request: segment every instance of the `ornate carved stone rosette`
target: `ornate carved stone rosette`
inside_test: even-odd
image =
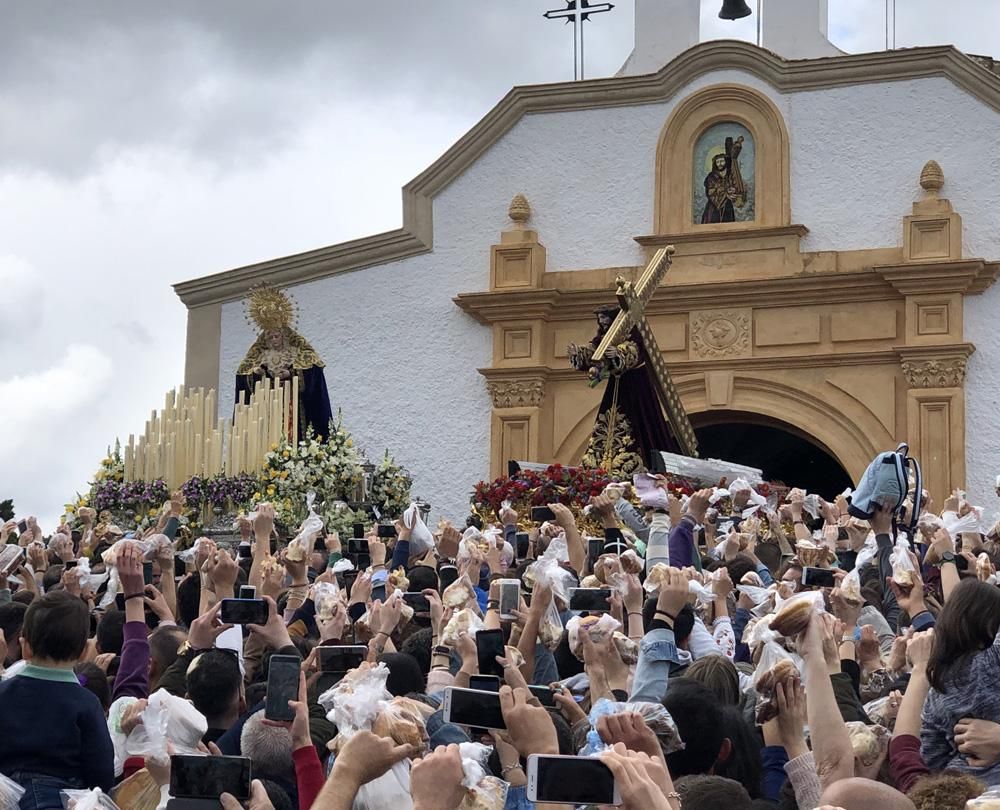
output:
[[[705,311],[691,313],[691,345],[694,356],[704,358],[717,358],[749,355],[751,346],[750,335],[751,314],[749,310],[729,310],[725,311]]]
[[[544,388],[543,381],[538,379],[515,380],[487,380],[487,388],[492,398],[494,407],[499,408],[526,407],[539,407],[544,395]]]
[[[966,358],[958,357],[941,359],[918,360],[914,359],[903,360],[901,364],[904,376],[911,388],[938,388],[961,387],[964,382],[966,366]]]

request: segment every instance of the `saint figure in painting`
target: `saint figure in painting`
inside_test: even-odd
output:
[[[588,345],[569,344],[567,351],[570,362],[576,370],[587,372],[592,385],[607,379],[605,391],[590,440],[582,461],[584,467],[602,469],[618,477],[628,477],[647,468],[657,451],[679,452],[678,445],[663,414],[656,391],[652,367],[640,336],[634,327],[627,339],[609,349],[600,363],[594,364],[591,357],[621,310],[615,304],[596,309],[597,333]]]
[[[726,137],[724,151],[717,151],[712,158],[712,169],[705,178],[704,183],[707,200],[700,223],[705,224],[736,221],[736,209],[745,207],[747,199],[747,191],[740,171],[739,156],[745,139],[741,135],[736,138]]]
[[[307,426],[311,426],[315,435],[327,437],[332,413],[324,372],[324,364],[310,344],[292,326],[296,310],[285,292],[262,285],[251,292],[247,308],[248,319],[261,331],[236,371],[236,402],[247,403],[256,384],[269,377],[276,386],[297,376],[299,397],[298,410],[299,440],[304,437]]]

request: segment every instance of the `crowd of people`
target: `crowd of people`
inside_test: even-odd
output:
[[[413,513],[393,526],[367,526],[362,540],[305,529],[280,538],[267,502],[239,522],[240,543],[227,547],[203,537],[179,552],[176,539],[185,503],[175,494],[156,528],[132,537],[87,510],[46,538],[33,518],[0,528],[9,563],[0,573],[0,808],[111,807],[141,810],[184,805],[193,795],[207,807],[264,809],[413,808],[423,810],[618,804],[636,810],[779,808],[918,809],[1000,808],[1000,724],[999,530],[957,492],[937,509],[925,492],[911,491],[901,513],[877,504],[868,521],[849,513],[850,492],[829,502],[795,488],[775,504],[741,481],[678,498],[662,480],[638,494],[627,484],[612,485],[582,514],[556,503],[539,523],[505,505],[489,522],[473,516],[457,527],[442,520],[433,535]],[[461,689],[477,689],[466,709],[483,712],[481,721],[460,715]],[[290,656],[294,659],[292,695],[277,690]],[[184,788],[200,781],[219,788],[212,799]],[[918,514],[914,536],[899,532],[897,519]],[[245,608],[254,620],[223,622]]]

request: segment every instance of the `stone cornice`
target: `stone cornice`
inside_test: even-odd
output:
[[[976,294],[983,292],[995,281],[1000,270],[1000,262],[988,262],[982,259],[969,259],[956,261],[935,261],[879,266],[872,268],[902,296],[930,293],[953,292]]]
[[[671,245],[709,241],[715,242],[724,241],[738,241],[752,237],[782,237],[789,236],[802,237],[808,234],[808,228],[800,223],[789,225],[763,227],[757,226],[745,226],[737,228],[723,228],[713,225],[710,230],[668,235],[653,235],[637,236],[633,239],[643,247],[656,248]]]
[[[790,61],[748,43],[724,40],[701,43],[684,52],[655,74],[513,88],[493,109],[427,169],[403,188],[403,226],[397,230],[230,270],[176,284],[173,289],[189,309],[239,298],[253,285],[265,281],[282,287],[405,258],[430,250],[433,245],[432,198],[466,170],[526,114],[653,103],[669,99],[697,77],[718,70],[738,70],[756,76],[783,94],[838,86],[942,76],[991,107],[1000,111],[1000,78],[951,46],[918,48]]]

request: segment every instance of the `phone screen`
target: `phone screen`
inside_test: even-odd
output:
[[[588,558],[589,568],[592,572],[596,565],[596,563],[603,551],[604,542],[602,538],[590,538],[588,541]]]
[[[175,556],[175,569],[174,574],[175,578],[181,578],[185,576],[187,572],[187,566],[185,561],[179,557]]]
[[[20,546],[8,544],[0,551],[0,573],[6,575],[16,569],[24,555],[24,549]]]
[[[266,624],[268,619],[268,604],[262,599],[233,599],[227,598],[222,600],[221,621],[225,624],[245,625],[249,624],[262,625]]]
[[[395,538],[397,534],[395,526],[384,524],[379,524],[377,528],[377,536],[380,538]]]
[[[170,796],[178,798],[217,799],[222,792],[229,793],[237,799],[249,799],[251,779],[251,761],[248,757],[226,756],[218,756],[173,755],[171,759],[170,776]]]
[[[365,535],[365,527],[363,523],[358,522],[353,524],[352,528],[353,534],[353,539],[363,539]]]
[[[531,508],[531,518],[532,522],[540,524],[546,521],[551,521],[555,520],[555,515],[551,508],[547,506],[537,506]]]
[[[613,805],[615,797],[615,787],[614,778],[609,768],[597,758],[530,755],[529,760],[529,771],[534,767],[533,794],[529,791],[528,800],[540,803],[551,802],[578,805]]]
[[[252,549],[250,543],[242,543],[238,546],[237,553],[239,558],[243,559],[252,558]]]
[[[151,561],[149,562],[144,562],[142,567],[143,569],[143,577],[144,585],[153,585],[153,565]]]
[[[522,560],[526,558],[529,550],[530,542],[529,533],[525,532],[518,532],[516,535],[516,556],[518,560]]]
[[[498,693],[447,687],[446,692],[446,714],[445,721],[463,726],[494,729],[506,729]]]
[[[74,568],[78,565],[78,560],[69,560],[64,563],[64,570],[70,570]]]
[[[834,570],[812,567],[804,567],[802,575],[802,582],[803,586],[821,587],[834,587],[835,583]]]
[[[499,677],[491,675],[470,675],[469,678],[470,689],[480,691],[499,692],[501,682]]]
[[[289,700],[298,700],[299,678],[301,662],[297,656],[274,655],[269,659],[265,706],[265,718],[270,720],[289,721],[294,720],[294,711],[288,704]]]
[[[22,520],[17,523],[18,534],[25,534],[27,531],[27,524],[26,520]]]
[[[239,592],[239,599],[256,599],[256,587],[249,585],[241,585]]]
[[[366,660],[368,649],[364,646],[322,646],[318,648],[321,671],[342,674],[358,667]]]
[[[439,570],[439,577],[441,590],[442,592],[450,585],[458,579],[458,572],[457,567],[450,565],[442,565]]]
[[[479,673],[483,675],[495,675],[499,677],[503,677],[503,667],[495,661],[496,656],[504,656],[504,642],[502,629],[494,630],[480,630],[476,635],[476,641],[479,669]]]
[[[415,613],[428,613],[430,610],[430,606],[426,596],[420,592],[404,592],[402,596],[404,603],[408,605],[413,609]]]
[[[538,699],[542,706],[549,708],[556,708],[557,706],[554,697],[554,692],[551,688],[543,686],[529,685],[529,691]]]
[[[519,610],[520,602],[520,580],[500,580],[499,611],[501,618],[513,618],[513,611]]]
[[[610,589],[586,588],[571,589],[570,596],[570,611],[610,611]]]

